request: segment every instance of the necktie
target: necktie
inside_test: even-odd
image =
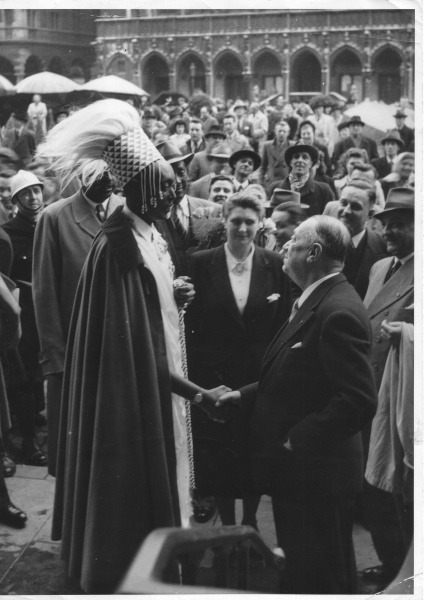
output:
[[[95,208],[95,212],[96,216],[100,222],[104,222],[106,217],[106,212],[102,204],[97,204]]]
[[[289,317],[289,322],[294,318],[297,313],[299,309],[299,307],[298,298],[294,303],[292,308],[291,313]]]
[[[401,261],[394,259],[392,264],[386,276],[384,283],[386,283],[401,266],[402,265]]]
[[[172,210],[171,219],[175,229],[178,234],[181,238],[184,243],[187,243],[189,237],[188,233],[184,227],[178,215],[178,213],[177,206],[173,206]]]

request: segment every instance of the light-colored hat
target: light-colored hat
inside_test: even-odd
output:
[[[162,159],[161,154],[151,142],[141,128],[137,128],[123,134],[115,139],[104,149],[102,157],[108,165],[112,174],[117,178],[119,182],[123,187],[150,164]]]
[[[302,208],[309,208],[309,206],[301,203],[301,194],[296,191],[279,188],[275,188],[273,191],[270,202],[270,207],[274,208],[278,206],[283,203],[291,202],[296,204]]]
[[[23,189],[32,186],[37,185],[44,189],[44,184],[40,181],[35,174],[29,171],[19,170],[17,174],[12,177],[10,182],[11,190],[11,194],[12,200],[17,193]]]

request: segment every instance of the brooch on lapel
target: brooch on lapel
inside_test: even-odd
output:
[[[278,293],[274,293],[267,297],[268,303],[274,302],[278,300],[280,298],[280,294]]]

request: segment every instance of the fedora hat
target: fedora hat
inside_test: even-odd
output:
[[[14,118],[18,120],[26,123],[28,120],[28,116],[26,112],[22,110],[15,110],[13,114]]]
[[[270,207],[274,208],[283,204],[295,204],[303,208],[308,208],[308,205],[301,203],[301,195],[299,192],[280,188],[274,188],[270,201]]]
[[[338,131],[342,131],[341,130],[349,127],[349,121],[344,121],[340,123],[337,126]]]
[[[19,170],[17,174],[12,177],[10,181],[11,193],[12,200],[17,193],[22,190],[28,187],[35,186],[33,185],[40,186],[43,190],[44,185],[37,177],[34,173],[29,171],[23,170]]]
[[[172,165],[172,164],[177,162],[184,161],[188,165],[191,161],[194,155],[193,153],[189,153],[185,155],[182,154],[177,146],[171,142],[167,141],[162,141],[157,144],[156,148],[167,162]]]
[[[285,152],[284,157],[285,163],[289,166],[294,154],[301,152],[307,152],[311,158],[313,165],[317,163],[319,159],[319,155],[318,150],[315,146],[305,144],[301,139],[297,143],[289,147]]]
[[[400,109],[398,109],[395,114],[394,117],[395,118],[407,118],[407,115]]]
[[[400,210],[414,211],[414,203],[415,193],[413,188],[398,187],[396,188],[392,188],[388,193],[384,210],[374,214],[374,218],[380,219],[389,213]]]
[[[209,137],[219,137],[224,140],[225,138],[226,140],[226,136],[222,129],[219,125],[211,125],[208,132],[204,135],[205,140]]]
[[[364,123],[359,115],[354,115],[356,116],[352,116],[348,123],[349,127],[351,125],[358,125],[365,126],[365,123]]]
[[[232,169],[234,169],[237,161],[244,157],[248,157],[252,159],[254,163],[254,170],[257,170],[260,166],[262,161],[260,157],[257,153],[252,150],[246,148],[235,152],[230,156],[229,160],[229,164]]]
[[[207,154],[207,158],[217,158],[223,160],[228,160],[232,154],[232,150],[230,146],[223,142],[222,142],[218,144]]]
[[[401,149],[404,145],[404,143],[398,131],[396,130],[391,130],[386,133],[385,137],[380,141],[383,146],[386,142],[390,141],[395,141]]]
[[[243,108],[247,110],[247,105],[244,101],[240,100],[237,100],[233,106],[232,108],[235,110],[235,109],[239,108]]]

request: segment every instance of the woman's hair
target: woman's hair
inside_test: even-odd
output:
[[[188,134],[188,125],[186,120],[184,119],[178,118],[171,124],[170,129],[170,133],[172,134],[176,134],[176,127],[179,125],[183,125],[184,127],[184,133]]]
[[[395,182],[400,180],[400,172],[399,174],[401,163],[405,160],[413,160],[415,163],[415,157],[414,153],[408,152],[404,152],[394,157],[392,168],[392,172],[382,179],[385,181],[390,182]]]
[[[367,151],[363,149],[359,148],[349,148],[346,152],[341,155],[338,161],[335,176],[334,174],[334,179],[340,179],[347,175],[347,162],[352,158],[357,158],[367,163],[369,160]]]
[[[265,212],[264,208],[262,205],[255,192],[253,193],[244,190],[235,194],[225,201],[223,208],[223,214],[225,221],[229,215],[234,209],[239,208],[246,209],[250,209],[257,213],[259,220],[263,219]]]

